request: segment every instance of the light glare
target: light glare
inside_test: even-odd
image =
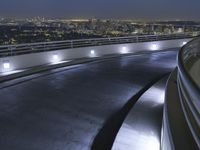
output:
[[[53,57],[54,60],[58,60],[58,55],[56,54],[54,54]]]
[[[50,63],[56,64],[61,61],[61,60],[58,54],[53,54],[50,60],[52,62]]]
[[[96,53],[94,52],[96,51],[92,50],[89,52],[93,55]]]
[[[9,69],[10,67],[10,63],[8,62],[4,62],[3,65],[4,70],[5,69]]]
[[[152,44],[154,45],[151,47],[156,49],[157,47],[157,45],[156,44]]]
[[[184,40],[183,45],[186,45],[188,43],[185,41]]]
[[[156,44],[152,44],[151,49],[152,50],[158,50],[158,45]]]
[[[122,47],[121,52],[121,54],[125,54],[129,52],[128,51],[127,47]]]

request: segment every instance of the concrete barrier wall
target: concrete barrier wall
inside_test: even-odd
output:
[[[99,57],[104,55],[113,54],[133,53],[141,51],[152,51],[168,49],[169,48],[182,47],[184,43],[189,41],[192,39],[179,39],[177,40],[172,40],[158,41],[150,42],[136,43],[124,44],[108,45],[91,47],[77,48],[72,49],[58,50],[46,52],[28,54],[15,56],[10,57],[0,58],[0,73],[3,72],[7,71],[23,69],[35,66],[43,65],[55,62],[56,61],[61,61],[74,59],[86,57]],[[9,65],[9,67],[5,67],[5,65]]]
[[[196,61],[191,67],[190,69],[189,67],[189,73],[192,78],[199,87],[200,87],[200,75],[199,77],[200,74],[200,58],[198,58],[199,60]]]

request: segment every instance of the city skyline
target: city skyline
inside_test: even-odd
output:
[[[83,1],[77,0],[67,0],[69,1],[61,0],[57,1],[51,0],[14,0],[16,1],[10,0],[0,0],[0,11],[1,17],[24,18],[29,17],[42,16],[52,18],[61,18],[68,19],[79,18],[83,19],[88,18],[111,19],[124,19],[147,20],[200,20],[200,11],[198,7],[200,5],[200,1],[192,0],[189,1],[185,0],[180,1],[178,0],[170,0],[166,1],[162,0],[154,0],[150,1],[144,0],[134,0],[136,1],[126,0],[122,1],[116,0],[87,0]]]

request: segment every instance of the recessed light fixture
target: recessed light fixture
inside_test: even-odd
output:
[[[95,53],[94,49],[93,51],[92,49],[90,52],[91,55],[94,55]]]
[[[156,44],[152,44],[151,49],[152,50],[158,50],[158,45]]]
[[[3,63],[3,68],[6,69],[10,69],[10,65],[9,61],[7,61]]]
[[[128,51],[127,47],[124,46],[124,48],[123,46],[120,52],[121,54],[125,54],[129,52]]]

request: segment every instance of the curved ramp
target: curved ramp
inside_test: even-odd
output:
[[[134,106],[130,111],[127,116],[120,129],[115,140],[112,150],[160,150],[161,144],[161,131],[163,111],[164,99],[166,82],[168,77],[166,75],[166,77],[159,81],[155,84],[142,95],[138,100]]]
[[[107,149],[111,145],[107,141],[106,137],[97,140],[98,135],[101,130],[106,127],[107,123],[127,104],[132,97],[150,83],[160,78],[174,68],[176,64],[176,51],[167,51],[163,52],[159,52],[126,56],[119,58],[113,58],[108,60],[89,63],[80,65],[76,67],[65,68],[56,73],[53,70],[37,76],[26,81],[11,85],[8,83],[9,86],[0,90],[0,150],[9,150],[13,149],[18,150],[80,150],[91,149],[92,145],[98,147],[98,149]]]

